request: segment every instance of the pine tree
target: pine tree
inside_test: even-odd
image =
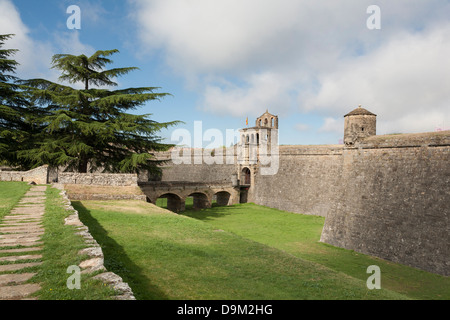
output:
[[[33,123],[39,116],[40,110],[34,107],[25,99],[23,87],[17,84],[19,80],[14,74],[19,63],[9,58],[19,50],[15,49],[2,49],[6,41],[12,37],[12,34],[0,35],[0,163],[21,169],[27,169],[31,166],[28,161],[19,159],[18,154],[22,148],[26,148],[33,145],[33,137],[39,131],[39,127]]]
[[[168,150],[172,145],[163,143],[161,138],[157,135],[160,130],[176,125],[178,121],[159,123],[150,119],[150,115],[136,115],[128,112],[152,100],[158,100],[168,95],[167,93],[155,93],[158,87],[146,87],[111,90],[97,87],[117,86],[113,79],[138,69],[134,67],[105,70],[106,65],[114,62],[108,58],[119,50],[98,51],[90,57],[83,55],[58,54],[53,57],[52,67],[61,71],[60,80],[73,84],[82,82],[84,89],[78,89],[41,79],[26,80],[21,83],[30,87],[29,98],[32,103],[40,106],[45,113],[38,124],[43,126],[37,146],[20,153],[21,159],[32,162],[35,166],[46,164],[57,167],[65,167],[67,171],[74,171],[83,173],[99,170],[106,172],[137,172],[147,169],[151,174],[159,173],[158,161],[154,159],[154,152]]]

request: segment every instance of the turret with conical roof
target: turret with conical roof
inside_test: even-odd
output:
[[[350,112],[344,116],[344,142],[346,146],[352,146],[358,141],[367,137],[371,136],[376,135],[376,115],[373,113],[361,107],[361,104],[359,107]]]

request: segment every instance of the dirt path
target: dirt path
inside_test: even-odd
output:
[[[43,216],[45,211],[45,196],[46,186],[33,186],[24,196],[13,210],[7,215],[3,219],[0,223],[0,300],[9,300],[32,299],[29,296],[40,289],[39,284],[32,284],[26,282],[36,274],[27,272],[26,269],[41,264],[41,252],[43,243],[40,238],[44,233],[44,229],[42,225]]]

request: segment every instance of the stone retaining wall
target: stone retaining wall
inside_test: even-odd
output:
[[[58,183],[63,184],[79,184],[88,185],[111,186],[137,186],[138,178],[136,174],[119,174],[97,173],[78,173],[64,172],[59,174],[58,179]]]
[[[54,187],[60,190],[65,203],[66,210],[71,211],[71,213],[65,220],[65,225],[75,226],[77,230],[77,235],[83,237],[88,247],[79,251],[79,255],[89,255],[88,259],[81,262],[79,266],[83,271],[81,273],[93,273],[99,271],[103,272],[97,275],[92,278],[99,280],[115,289],[118,295],[112,298],[119,300],[136,300],[131,289],[128,284],[124,282],[122,278],[113,272],[108,272],[104,266],[104,257],[103,252],[100,246],[90,233],[88,227],[83,224],[80,220],[77,211],[73,208],[64,188],[61,184],[55,184]]]
[[[48,167],[49,166],[45,165],[28,171],[6,171],[0,170],[0,181],[17,181],[34,182],[37,184],[48,184]]]
[[[72,200],[95,200],[100,201],[100,200],[104,201],[113,200],[131,200],[146,201],[147,197],[144,195],[129,195],[125,194],[121,195],[113,194],[86,194],[68,193],[68,197]]]

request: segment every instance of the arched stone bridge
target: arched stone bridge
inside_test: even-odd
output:
[[[239,189],[232,186],[231,182],[182,182],[175,181],[167,182],[161,182],[147,182],[139,183],[139,186],[146,196],[148,201],[156,205],[157,198],[167,198],[167,209],[177,213],[185,210],[185,202],[187,197],[193,197],[193,209],[211,208],[214,197],[218,205],[225,206],[239,203],[240,197]]]

